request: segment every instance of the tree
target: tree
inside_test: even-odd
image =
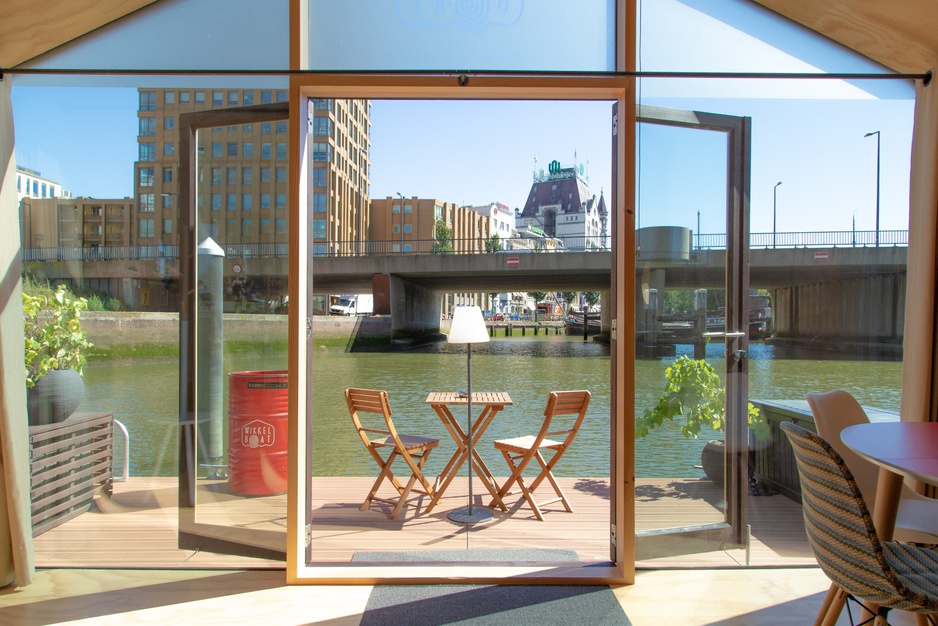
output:
[[[435,222],[434,237],[434,242],[431,251],[432,254],[454,254],[452,240],[452,229],[447,226],[441,219]]]
[[[576,298],[577,292],[561,292],[561,296],[565,304],[565,309],[569,309],[570,305],[574,302]]]
[[[689,312],[694,310],[694,294],[693,290],[671,290],[664,293],[663,307],[665,311],[673,311],[676,313],[682,313]]]
[[[600,301],[600,293],[595,291],[583,292],[584,301],[585,300],[587,305],[592,308]]]
[[[494,253],[502,250],[502,245],[498,233],[494,233],[489,239],[485,240],[484,244],[484,248],[486,253]]]
[[[545,298],[547,294],[546,292],[528,292],[528,295],[532,297],[535,301],[535,322],[539,321],[538,320],[538,311],[537,304]]]

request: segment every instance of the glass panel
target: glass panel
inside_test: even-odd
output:
[[[200,2],[157,2],[23,65],[25,67],[75,69],[289,69],[289,0],[272,0],[262,3],[246,0],[204,0]],[[146,78],[147,87],[190,87],[207,88],[223,86],[257,87],[262,86],[286,88],[286,77],[151,76]],[[142,82],[140,76],[32,76],[16,75],[13,79],[15,85],[90,85],[134,87]],[[173,45],[161,45],[170,40]]]
[[[312,395],[308,408],[310,563],[365,566],[397,560],[525,562],[573,560],[579,563],[608,563],[610,547],[610,353],[607,339],[594,341],[602,325],[610,280],[609,232],[611,163],[611,103],[603,102],[370,101],[322,100],[310,107],[313,118],[333,120],[334,124],[310,123],[309,155],[333,149],[334,162],[311,161],[309,218],[314,313],[310,343]],[[343,393],[350,387],[387,391],[394,424],[403,434],[429,437],[438,442],[423,465],[423,474],[441,487],[439,501],[412,493],[405,508],[390,520],[393,505],[375,500],[361,510],[380,469],[354,427]],[[497,491],[509,478],[509,466],[493,441],[538,433],[551,391],[589,389],[592,398],[578,434],[553,471],[573,511],[558,502],[543,504],[555,495],[548,480],[539,481],[534,498],[542,504],[543,523],[517,490],[504,496],[505,510],[493,505],[486,481]],[[467,346],[440,341],[451,328],[453,312],[462,304],[476,304],[483,310],[491,341],[472,345],[472,393],[501,392],[509,398],[503,405],[475,400],[473,419],[494,410],[474,449],[492,476],[473,472],[471,497],[467,463],[460,466],[457,443],[468,419],[466,403],[428,403],[429,394],[467,388]],[[575,277],[551,271],[534,287],[498,270],[485,270],[490,264],[546,262],[563,252],[566,266],[581,268]],[[491,168],[490,147],[495,140],[515,149],[503,151],[506,174],[479,188],[480,172]],[[405,284],[397,279],[393,261],[406,255],[405,263],[418,254],[432,271]],[[367,215],[357,214],[355,201],[335,192],[355,185],[356,175],[373,190]],[[494,523],[465,527],[449,517],[469,504],[494,514]],[[340,137],[375,141],[367,161],[350,175],[345,171],[355,154]],[[464,271],[447,272],[440,265],[455,255],[482,278],[468,285]],[[428,143],[455,120],[466,120],[452,144]],[[587,303],[591,312],[588,341],[584,341],[582,315],[567,328],[567,312],[580,314]],[[348,271],[378,266],[392,275],[387,284],[372,279],[373,269],[353,277]],[[550,235],[537,225],[561,204],[562,210]],[[411,474],[400,457],[391,468],[403,484]],[[363,426],[381,427],[383,417],[362,414]],[[535,460],[524,475],[534,485],[539,465]],[[392,498],[396,490],[385,482],[377,497]],[[367,230],[351,231],[361,218],[367,219]],[[531,159],[533,147],[552,158]],[[543,133],[545,127],[565,128],[562,134]],[[336,140],[315,129],[333,128]],[[432,287],[418,284],[431,275]]]
[[[309,69],[337,70],[450,70],[464,68],[479,70],[552,70],[611,71],[615,69],[615,0],[590,0],[584,3],[565,0],[541,0],[534,2],[511,0],[477,2],[377,1],[339,3],[328,0],[308,0],[310,25],[309,40]]]

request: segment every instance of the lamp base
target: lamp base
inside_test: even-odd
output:
[[[491,510],[483,507],[474,507],[470,510],[468,507],[450,512],[447,516],[451,521],[462,523],[478,523],[492,520],[494,516]]]

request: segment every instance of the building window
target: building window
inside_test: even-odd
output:
[[[313,256],[326,256],[327,252],[326,245],[324,244],[313,244]]]
[[[395,214],[400,214],[401,210],[401,209],[400,205],[393,205],[392,208],[392,213]]]
[[[196,91],[195,94],[195,104],[204,104],[205,102],[205,92],[203,91]]]
[[[149,117],[139,118],[139,136],[154,136],[156,133],[156,119]]]
[[[252,220],[250,219],[242,219],[242,226],[241,233],[242,237],[247,237],[251,234]]]
[[[237,142],[229,142],[227,145],[227,157],[238,157],[238,146]]]
[[[152,238],[154,235],[154,219],[140,219],[138,223],[139,225],[139,238]]]
[[[287,144],[284,142],[277,142],[276,147],[276,159],[281,160],[285,160],[287,157]]]
[[[326,213],[326,195],[323,193],[313,193],[313,213]]]
[[[212,142],[212,158],[221,158],[223,155],[223,147],[221,142]]]
[[[156,109],[156,91],[141,91],[139,95],[139,109],[142,111],[151,111]]]
[[[243,91],[243,106],[250,106],[254,104],[254,96],[253,91]]]
[[[268,104],[272,103],[272,92],[268,90],[261,90],[261,104]]]
[[[252,142],[245,142],[243,145],[243,157],[248,158],[253,158],[254,155],[253,144]]]
[[[213,106],[218,107],[223,106],[224,102],[224,91],[213,91]]]
[[[270,208],[270,193],[260,193],[260,209],[266,209]]]
[[[172,209],[172,195],[168,193],[164,193],[161,197],[162,197],[162,208],[167,209]]]
[[[272,124],[269,122],[265,122],[261,124],[261,133],[264,135],[268,135],[272,133]]]
[[[270,218],[262,218],[260,221],[260,234],[270,234],[271,230]]]
[[[179,100],[180,104],[190,104],[190,92],[186,91],[179,91]]]
[[[151,142],[139,144],[139,161],[155,161],[155,143]]]
[[[172,234],[172,219],[168,218],[163,218],[163,228],[162,230],[163,234]]]
[[[237,185],[237,167],[227,167],[226,170],[226,184],[230,186]]]
[[[405,204],[404,207],[404,213],[407,214],[411,214],[412,212],[412,205],[408,204]]]
[[[139,173],[139,186],[144,187],[149,187],[154,185],[154,168],[150,167],[145,168],[140,168]]]
[[[222,184],[222,167],[212,167],[212,184],[217,186]]]
[[[394,224],[392,227],[392,232],[395,233],[400,233],[401,231],[401,225],[399,224]]]
[[[140,194],[140,212],[154,212],[155,208],[155,194],[151,193],[144,194]]]
[[[164,156],[174,156],[174,144],[171,142],[164,142]]]
[[[437,221],[441,221],[443,218],[443,210],[442,206],[438,205],[434,205],[434,219]]]
[[[406,243],[405,245],[404,243],[404,250],[402,250],[406,253],[408,253],[412,252],[412,246],[410,243]]]
[[[288,121],[282,120],[276,122],[276,134],[286,134],[288,126]]]
[[[271,168],[267,167],[260,168],[261,174],[261,182],[266,183],[270,182],[270,169]]]
[[[411,233],[412,231],[412,225],[410,224],[405,224],[404,227],[404,233],[407,234]]]
[[[286,234],[286,220],[282,218],[276,218],[275,221],[275,232],[278,234]]]
[[[171,105],[175,104],[175,91],[164,91],[164,104]]]
[[[332,137],[332,121],[326,117],[315,117],[313,125],[313,135],[320,136]]]
[[[164,130],[169,131],[174,130],[175,127],[174,122],[174,117],[165,117],[164,120]]]
[[[236,199],[238,194],[232,193],[227,193],[227,199],[226,206],[228,211],[233,211],[237,210],[237,203]]]
[[[252,210],[252,193],[242,193],[242,210],[247,211]]]
[[[228,106],[237,106],[239,103],[239,93],[233,90],[228,92]]]
[[[276,193],[275,200],[275,208],[286,208],[286,193]]]
[[[334,112],[334,101],[331,99],[313,99],[314,110],[321,110],[325,111]]]
[[[237,235],[237,225],[238,221],[235,219],[228,219],[226,222],[226,237],[233,237]]]
[[[211,193],[212,205],[212,211],[221,211],[221,194],[217,193]]]
[[[243,185],[252,185],[253,171],[251,167],[244,167],[242,173]]]
[[[313,187],[326,187],[326,172],[325,168],[313,168]]]
[[[271,158],[271,143],[267,142],[262,142],[261,147],[261,159],[268,160]]]
[[[287,102],[288,100],[287,91],[285,90],[278,90],[277,93],[277,102]]]
[[[322,142],[314,142],[313,147],[313,160],[317,162],[332,161],[332,148],[328,143]]]
[[[277,167],[275,170],[275,179],[277,183],[286,183],[286,167]]]
[[[313,220],[312,237],[322,239],[326,237],[326,220],[320,219]]]

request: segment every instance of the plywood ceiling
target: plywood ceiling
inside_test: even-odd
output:
[[[751,0],[852,49],[896,71],[904,73],[921,73],[938,65],[938,1],[928,0]],[[3,0],[0,4],[0,67],[13,67],[94,30],[158,0]]]

